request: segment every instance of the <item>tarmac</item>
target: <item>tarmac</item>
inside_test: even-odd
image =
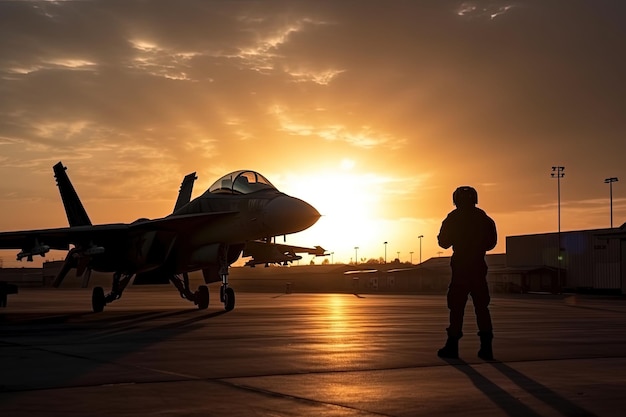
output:
[[[477,359],[478,339],[471,301],[468,305],[459,360],[441,360],[435,353],[444,344],[448,310],[444,295],[300,294],[238,293],[235,310],[225,313],[216,293],[217,286],[211,288],[211,304],[207,310],[198,310],[170,287],[132,288],[102,313],[91,313],[91,289],[20,289],[20,293],[9,297],[8,307],[0,310],[0,416],[309,416],[623,416],[626,408],[626,302],[623,298],[534,295],[496,296],[492,299],[495,362]]]

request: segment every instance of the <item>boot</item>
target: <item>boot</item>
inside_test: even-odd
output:
[[[452,336],[449,334],[445,345],[443,348],[439,349],[437,353],[438,357],[445,358],[458,359],[459,355],[458,354],[458,343],[461,337],[462,336]]]
[[[494,360],[492,346],[493,332],[489,331],[490,332],[483,332],[478,333],[480,340],[481,346],[480,344],[480,349],[478,352],[478,357],[484,360]]]

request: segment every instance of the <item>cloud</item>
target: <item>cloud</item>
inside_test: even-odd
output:
[[[324,110],[313,111],[317,116],[312,118],[311,113],[297,114],[303,112],[299,110],[293,113],[286,107],[275,105],[269,110],[269,114],[276,118],[280,130],[292,136],[300,136],[310,138],[318,138],[330,142],[343,142],[357,148],[370,149],[383,147],[389,150],[393,150],[403,146],[406,142],[406,138],[397,138],[388,133],[376,131],[373,127],[365,125],[352,127],[333,121],[334,117]],[[314,122],[307,122],[303,120],[311,120]]]
[[[456,14],[461,17],[468,18],[481,18],[494,19],[505,14],[516,6],[507,1],[495,1],[491,0],[487,1],[478,1],[466,1],[461,3],[456,10]]]

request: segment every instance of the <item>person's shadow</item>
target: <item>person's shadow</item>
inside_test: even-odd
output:
[[[540,417],[541,415],[516,398],[483,375],[462,359],[442,359],[446,362],[466,375],[479,390],[488,398],[510,416],[519,417]],[[568,416],[594,416],[596,415],[562,397],[547,387],[535,381],[504,363],[496,361],[486,362],[499,371],[522,389],[563,415]]]

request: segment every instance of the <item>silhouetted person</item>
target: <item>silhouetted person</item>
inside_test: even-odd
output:
[[[497,233],[495,223],[483,210],[475,207],[478,202],[477,192],[473,187],[463,186],[456,189],[452,196],[456,209],[450,212],[442,224],[438,238],[438,243],[442,248],[446,249],[452,246],[453,252],[450,263],[452,274],[447,296],[447,302],[450,313],[450,323],[447,329],[448,338],[444,347],[438,351],[438,356],[446,358],[458,358],[458,341],[463,336],[462,329],[464,313],[468,295],[471,295],[478,325],[481,345],[478,356],[485,360],[493,360],[492,343],[493,331],[490,313],[488,308],[490,297],[486,278],[487,272],[487,266],[485,260],[486,251],[493,249],[497,241]]]

